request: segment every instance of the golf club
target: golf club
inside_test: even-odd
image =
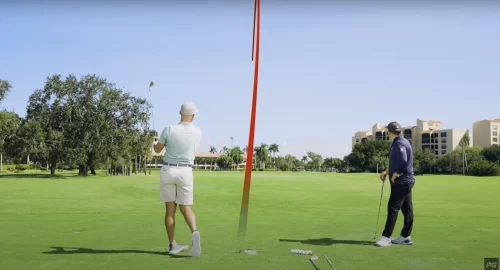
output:
[[[151,106],[152,104],[151,110],[151,114],[153,127],[153,131],[155,132],[155,136],[157,136],[156,129],[155,131],[154,117],[153,109],[154,109],[152,98],[151,87],[155,86],[154,85],[154,83],[155,82],[151,81],[149,86],[150,98]]]
[[[380,199],[378,212],[376,226],[375,225],[375,230],[374,234],[373,239],[376,239],[376,237],[378,226],[379,219],[381,206],[381,203],[383,195],[384,186],[386,178],[386,176],[385,175],[383,181],[382,179],[382,183],[381,194]]]
[[[327,261],[332,268],[332,269],[336,270],[332,263],[331,262],[326,255],[325,253],[324,256]]]
[[[309,259],[311,263],[312,263],[316,270],[320,270],[320,268],[316,265],[314,261],[318,259],[318,257],[316,256],[311,256],[313,257],[309,257],[311,258]]]

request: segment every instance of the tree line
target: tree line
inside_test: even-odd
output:
[[[150,105],[145,99],[134,96],[97,75],[87,75],[80,78],[70,75],[65,78],[57,74],[46,78],[44,87],[35,90],[29,97],[25,117],[20,117],[17,113],[4,110],[0,111],[0,168],[4,163],[19,164],[30,164],[40,169],[48,169],[53,176],[56,170],[64,168],[79,170],[79,175],[88,175],[89,170],[94,175],[96,168],[106,168],[106,172],[119,172],[129,175],[131,166],[135,172],[145,168],[146,161],[151,155],[151,144],[155,134],[148,126]],[[0,80],[0,102],[11,92],[12,86],[7,80]]]
[[[146,99],[134,96],[97,75],[86,75],[79,79],[72,75],[65,77],[57,74],[46,78],[43,88],[37,89],[29,96],[25,117],[20,117],[17,113],[4,110],[0,111],[0,172],[4,171],[3,164],[19,164],[20,169],[31,166],[44,170],[49,170],[52,175],[59,169],[78,169],[80,175],[95,174],[96,169],[103,169],[112,174],[130,174],[130,167],[134,173],[141,171],[146,172],[147,161],[151,159],[151,144],[156,132],[149,129],[150,111],[151,106]],[[388,166],[389,141],[376,140],[363,142],[354,146],[351,153],[342,158],[322,157],[319,153],[309,152],[300,158],[291,155],[279,156],[279,144],[262,143],[251,150],[254,157],[253,166],[260,170],[270,169],[285,171],[305,170],[310,171],[375,172]],[[486,148],[470,147],[467,134],[455,150],[437,157],[432,150],[414,149],[414,167],[416,173],[430,173],[484,175],[500,175],[500,147],[496,145]],[[209,152],[222,154],[216,159],[197,157],[196,164],[205,164],[216,163],[219,168],[232,169],[243,162],[248,149],[237,146],[232,148],[224,147],[219,151],[212,145]],[[0,103],[11,92],[12,86],[9,81],[0,79]]]
[[[331,171],[342,167],[342,160],[337,158],[323,158],[320,154],[312,152],[308,152],[300,159],[292,155],[279,156],[279,145],[275,143],[271,144],[262,143],[255,147],[252,154],[254,158],[252,162],[252,166],[259,170],[263,170],[267,169],[285,171],[307,170],[310,171]],[[241,148],[239,145],[232,148],[225,146],[219,151],[217,150],[215,146],[211,146],[209,152],[215,154],[220,154],[220,156],[216,159],[208,157],[197,157],[194,161],[198,164],[210,164],[214,163],[220,168],[225,170],[230,169],[234,169],[243,162],[248,150],[248,147]]]
[[[319,154],[312,152],[308,152],[300,158],[290,155],[280,156],[276,155],[279,151],[279,146],[275,144],[268,145],[264,143],[254,148],[253,155],[255,159],[253,166],[260,170],[267,168],[272,170],[289,171],[303,170],[324,172],[328,171],[345,172],[380,172],[388,167],[390,144],[387,140],[373,140],[363,142],[354,146],[351,153],[342,158],[323,157]],[[426,150],[414,149],[414,166],[415,174],[461,174],[477,176],[493,176],[500,175],[500,146],[495,145],[485,148],[469,146],[469,138],[466,134],[456,149],[438,157],[431,149]],[[210,158],[196,158],[198,164],[215,162],[221,169],[235,169],[234,165],[243,162],[242,154],[246,154],[247,148],[242,149],[238,146],[231,148],[225,147],[220,151],[221,155],[216,159]],[[219,153],[216,148],[212,146],[210,152]]]

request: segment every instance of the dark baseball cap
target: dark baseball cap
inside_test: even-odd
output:
[[[387,126],[387,130],[392,133],[399,132],[401,132],[401,126],[398,122],[394,121],[392,122],[390,122]]]

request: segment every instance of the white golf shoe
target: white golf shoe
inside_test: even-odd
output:
[[[392,240],[393,245],[394,244],[410,245],[414,244],[413,243],[410,236],[406,237],[407,238],[400,236],[397,238]]]
[[[391,239],[387,237],[383,236],[379,239],[380,240],[376,242],[375,245],[379,247],[384,247],[392,245]]]
[[[180,252],[184,251],[188,249],[188,246],[186,245],[181,245],[175,244],[177,245],[171,245],[170,243],[170,249],[168,253],[171,254],[176,254]]]
[[[194,231],[192,235],[192,241],[191,256],[193,257],[197,257],[201,256],[201,245],[200,234],[198,231]]]

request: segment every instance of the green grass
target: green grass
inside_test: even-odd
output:
[[[322,255],[327,255],[338,270],[345,269],[483,269],[483,257],[500,257],[500,209],[499,200],[500,178],[481,178],[454,176],[418,176],[414,191],[415,224],[412,236],[415,245],[378,248],[372,245],[380,194],[380,182],[375,174],[297,173],[253,172],[246,244],[242,245],[236,243],[243,180],[242,172],[214,172],[211,177],[206,172],[198,171],[196,175],[194,209],[202,239],[202,258],[190,258],[188,252],[176,257],[166,255],[168,240],[163,225],[164,206],[158,199],[158,171],[153,176],[75,177],[43,178],[22,174],[12,175],[0,174],[0,269],[273,269],[314,269],[306,256],[290,254],[292,248],[310,249],[321,258],[317,262],[321,270],[330,268]],[[176,238],[179,243],[190,244],[190,233],[180,213],[177,213]],[[390,189],[386,183],[377,239],[382,231],[386,215],[385,211]],[[259,250],[256,256],[246,255],[237,251],[242,247]],[[401,213],[393,236],[399,235],[402,224]]]

